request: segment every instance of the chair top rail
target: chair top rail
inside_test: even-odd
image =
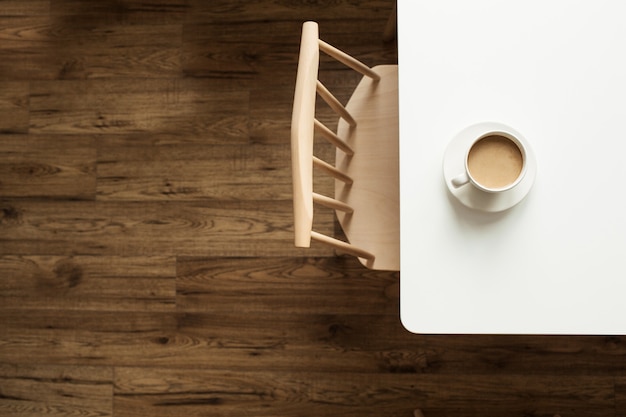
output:
[[[295,245],[299,247],[309,247],[311,238],[310,233],[313,221],[313,199],[312,194],[313,180],[313,167],[314,119],[319,61],[319,48],[318,44],[319,34],[317,24],[305,24],[303,27],[296,82],[291,128],[291,144],[294,203],[294,223]]]

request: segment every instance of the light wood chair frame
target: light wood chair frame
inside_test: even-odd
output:
[[[295,243],[296,247],[310,247],[311,240],[322,242],[344,252],[366,260],[369,264],[375,259],[375,255],[354,245],[312,230],[314,203],[329,208],[351,214],[354,209],[343,202],[313,191],[313,170],[314,166],[345,184],[351,184],[353,180],[337,168],[313,155],[314,136],[316,132],[347,155],[353,155],[354,151],[343,139],[315,118],[316,97],[319,95],[335,112],[351,126],[355,126],[357,122],[343,105],[318,79],[319,59],[321,51],[359,73],[377,82],[381,76],[366,65],[338,49],[319,39],[319,30],[316,22],[305,22],[303,26],[294,99],[291,129],[291,140],[294,202]]]

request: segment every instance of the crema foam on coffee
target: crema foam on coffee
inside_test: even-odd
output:
[[[497,135],[491,135],[477,141],[472,147],[468,156],[468,170],[475,181],[485,187],[495,189],[504,187],[516,181],[522,171],[524,161],[522,153],[515,142],[503,136]]]

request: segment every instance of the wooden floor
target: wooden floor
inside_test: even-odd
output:
[[[428,416],[626,416],[626,339],[622,337],[435,336],[406,333],[399,320],[399,274],[367,271],[354,258],[338,256],[322,245],[306,250],[293,249],[289,137],[290,113],[301,23],[308,19],[320,21],[322,38],[371,65],[397,62],[396,44],[380,40],[393,0],[0,0],[0,416],[256,416],[411,416],[417,406]],[[356,84],[355,74],[325,60],[321,77],[342,100]],[[322,232],[339,234],[332,214],[321,211],[316,220]],[[316,186],[332,187],[324,178]],[[333,124],[330,111],[321,115]]]

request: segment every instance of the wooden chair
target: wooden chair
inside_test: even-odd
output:
[[[399,270],[399,184],[398,161],[398,88],[397,65],[382,65],[371,68],[319,39],[318,23],[306,22],[303,26],[292,118],[291,139],[295,231],[295,246],[309,248],[311,239],[329,244],[338,249],[355,256],[368,268],[384,270]],[[364,75],[345,107],[318,80],[319,50]],[[334,209],[348,243],[312,230],[314,203]],[[315,118],[315,106],[317,94],[339,115],[337,133],[333,132]],[[313,166],[335,178],[334,198],[313,192]],[[335,161],[334,165],[313,156],[313,145],[316,132],[336,147]]]

